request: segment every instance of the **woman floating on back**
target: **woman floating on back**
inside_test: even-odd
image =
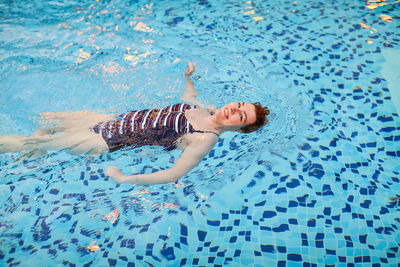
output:
[[[69,113],[65,112],[56,112],[42,113],[41,117],[45,123],[51,125],[42,130],[37,130],[34,135],[26,137],[12,135],[6,136],[0,136],[0,153],[17,152],[27,150],[40,155],[46,154],[48,150],[59,150],[68,149],[69,153],[78,154],[90,153],[95,154],[111,152],[127,146],[136,147],[147,145],[163,146],[168,150],[178,148],[183,149],[183,152],[171,168],[148,174],[125,175],[117,167],[111,166],[107,168],[106,175],[112,177],[116,183],[132,183],[136,185],[147,185],[174,182],[194,168],[211,150],[222,133],[226,131],[235,131],[243,133],[249,133],[257,130],[268,122],[266,115],[269,115],[269,110],[258,103],[230,103],[219,109],[212,107],[205,108],[203,104],[195,99],[198,94],[195,90],[190,76],[194,73],[196,67],[193,62],[189,62],[185,71],[186,81],[186,90],[181,99],[187,104],[176,104],[164,108],[133,111],[116,116],[83,111]]]

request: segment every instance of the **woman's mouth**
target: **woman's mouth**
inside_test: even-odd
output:
[[[224,114],[226,118],[227,120],[228,118],[228,111],[226,107],[224,110]]]

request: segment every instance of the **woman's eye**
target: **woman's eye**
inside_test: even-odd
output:
[[[240,103],[238,103],[238,107],[240,108]]]

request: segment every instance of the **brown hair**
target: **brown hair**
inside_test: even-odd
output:
[[[271,113],[267,107],[262,107],[262,105],[258,102],[253,103],[253,104],[255,107],[256,117],[256,121],[252,124],[247,125],[241,128],[240,127],[240,132],[245,133],[250,133],[255,131],[261,127],[268,123],[268,119],[265,117]]]

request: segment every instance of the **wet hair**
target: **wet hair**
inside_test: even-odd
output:
[[[255,131],[261,127],[268,123],[268,119],[265,117],[271,113],[267,107],[263,107],[259,102],[256,102],[252,104],[255,106],[256,117],[256,121],[253,123],[240,128],[240,132],[245,133],[250,133]]]

